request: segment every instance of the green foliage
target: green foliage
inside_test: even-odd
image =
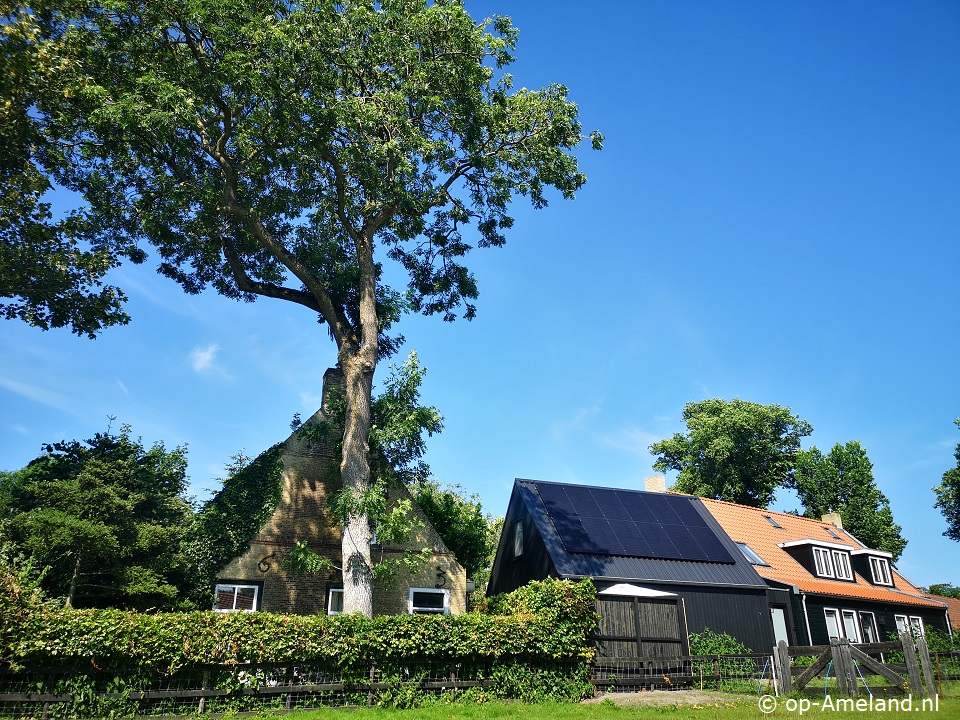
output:
[[[933,488],[937,500],[934,506],[940,510],[947,523],[947,528],[943,535],[960,543],[960,443],[958,443],[955,450],[956,467],[943,472],[941,484]],[[954,422],[960,429],[960,417]]]
[[[691,655],[734,655],[751,654],[751,650],[735,638],[727,633],[718,633],[706,628],[700,633],[693,633],[688,636]]]
[[[937,653],[960,652],[960,633],[955,632],[952,636],[948,633],[937,629],[932,626],[928,625],[925,628],[924,635],[929,651]]]
[[[184,543],[184,549],[194,573],[190,587],[190,598],[197,606],[206,608],[211,606],[210,594],[218,572],[227,562],[245,552],[249,542],[273,514],[278,504],[282,488],[282,461],[283,443],[278,443],[251,461],[241,454],[236,455],[227,467],[228,474],[221,489],[200,508],[187,531]]]
[[[130,427],[123,426],[119,435],[99,434],[84,443],[73,441],[47,445],[45,454],[7,478],[9,537],[39,566],[48,566],[41,585],[50,595],[63,596],[74,606],[113,606],[137,608],[175,607],[178,589],[185,583],[189,565],[181,550],[181,537],[193,511],[183,497],[186,486],[186,448],[177,448],[169,452],[159,442],[149,449],[130,436]]]
[[[657,457],[654,468],[661,471],[671,469],[679,472],[678,482],[672,487],[675,491],[762,508],[769,506],[776,489],[792,476],[801,439],[812,432],[812,425],[791,413],[790,408],[776,405],[762,405],[737,399],[732,400],[712,399],[687,403],[682,413],[688,431],[650,445],[650,452]]]
[[[950,583],[942,583],[938,584],[929,585],[928,591],[929,593],[943,597],[948,597],[960,599],[960,588]]]
[[[375,660],[388,666],[393,661],[433,657],[503,660],[505,664],[533,656],[542,660],[587,659],[593,654],[587,638],[596,621],[592,607],[593,589],[588,580],[578,584],[553,580],[531,585],[496,600],[487,614],[381,616],[370,619],[357,614],[333,616],[288,616],[259,613],[220,614],[205,612],[141,614],[116,610],[67,610],[21,613],[10,621],[7,641],[0,649],[0,662],[44,667],[65,664],[88,665],[93,658],[98,665],[150,669],[170,673],[181,667],[200,664],[223,664],[229,666],[250,662],[328,661],[346,669]]]
[[[787,486],[797,492],[804,509],[804,516],[819,519],[826,513],[836,511],[841,515],[843,527],[868,547],[893,553],[894,563],[900,557],[908,541],[901,536],[902,527],[894,523],[888,499],[877,486],[872,473],[872,465],[864,449],[858,441],[850,441],[844,445],[836,444],[826,456],[816,447],[798,453],[795,471]]]
[[[491,531],[492,517],[484,514],[481,502],[477,494],[465,498],[458,485],[442,488],[436,481],[423,481],[411,487],[413,498],[442,538],[449,549],[453,551],[461,565],[466,569],[467,577],[476,579],[477,575],[491,564],[491,556],[495,552],[497,537]]]

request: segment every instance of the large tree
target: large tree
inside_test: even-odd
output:
[[[568,199],[586,181],[572,152],[583,138],[575,107],[563,86],[514,90],[511,76],[500,69],[512,61],[517,33],[507,17],[475,23],[457,0],[322,1],[250,0],[134,0],[41,2],[7,9],[8,37],[18,38],[11,51],[33,79],[17,102],[31,109],[16,115],[43,139],[27,164],[80,195],[104,246],[140,259],[130,248],[153,245],[161,258],[159,270],[193,294],[207,287],[245,302],[264,296],[298,304],[328,327],[345,377],[346,414],[341,471],[345,487],[356,493],[358,510],[370,485],[367,445],[371,389],[378,360],[396,347],[388,331],[405,308],[451,319],[475,314],[476,281],[462,260],[472,246],[501,246],[512,221],[507,208],[515,194],[527,195],[535,207],[544,207],[549,186]],[[344,526],[345,610],[372,614],[370,527],[365,513],[351,513]],[[405,293],[384,283],[381,263],[390,258],[407,272]]]
[[[877,486],[872,471],[872,465],[865,450],[857,440],[842,445],[838,443],[825,455],[815,446],[798,454],[796,469],[787,486],[796,491],[803,506],[803,516],[820,519],[825,513],[836,512],[840,514],[844,528],[869,547],[890,552],[896,562],[908,542],[901,535],[902,528],[894,522],[888,499]]]
[[[185,560],[179,553],[179,540],[193,511],[183,496],[186,486],[186,448],[168,451],[159,443],[147,448],[124,427],[118,436],[102,432],[86,442],[70,441],[46,445],[45,453],[17,472],[5,474],[0,480],[6,485],[5,512],[9,537],[38,567],[48,567],[42,582],[49,595],[64,597],[69,606],[113,606],[143,609],[151,607],[173,608],[177,603],[179,588],[186,574]]]
[[[791,413],[790,408],[773,404],[765,405],[739,400],[710,399],[699,402],[689,402],[684,408],[682,416],[688,431],[649,445],[650,452],[657,457],[653,468],[662,471],[670,469],[680,472],[673,490],[761,508],[767,507],[772,500],[776,489],[788,480],[792,474],[801,439],[812,432],[811,424]]]
[[[943,473],[941,484],[933,488],[937,498],[935,505],[942,512],[947,523],[947,530],[943,532],[944,536],[954,540],[960,542],[960,443],[958,443],[955,450],[956,467],[949,469]],[[960,429],[960,417],[954,422]]]

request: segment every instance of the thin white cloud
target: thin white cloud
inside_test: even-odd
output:
[[[35,402],[72,414],[70,404],[66,398],[59,394],[48,389],[28,384],[0,376],[0,387]]]
[[[194,348],[190,354],[191,363],[193,368],[196,372],[203,372],[214,368],[214,362],[219,345],[214,342],[206,346]]]
[[[30,434],[29,429],[22,425],[17,424],[9,426],[13,431],[17,433],[25,436]]]
[[[576,408],[570,416],[559,419],[551,423],[550,430],[552,437],[558,441],[563,441],[571,432],[581,429],[593,419],[602,413],[602,408],[599,404],[591,407],[584,407]]]
[[[662,440],[663,436],[648,431],[640,427],[633,426],[620,428],[611,433],[600,437],[600,443],[605,446],[625,451],[639,455],[649,455],[649,445]]]
[[[300,391],[300,403],[302,407],[314,412],[321,407],[322,401],[322,394],[305,392],[306,391]]]
[[[118,378],[116,378],[116,383],[125,395],[129,395],[129,393],[128,389],[122,381]]]

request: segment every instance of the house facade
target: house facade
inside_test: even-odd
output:
[[[341,565],[341,526],[329,509],[329,499],[341,487],[335,442],[318,439],[317,435],[297,431],[282,444],[282,484],[279,501],[269,519],[249,541],[246,550],[222,567],[216,580],[214,609],[223,612],[243,610],[293,614],[336,614],[342,610],[343,588]],[[388,488],[388,511],[404,500],[411,500],[409,514],[415,527],[401,546],[373,545],[372,554],[375,563],[400,559],[406,551],[417,553],[428,548],[431,552],[429,560],[412,570],[403,566],[385,578],[377,578],[374,583],[374,614],[429,613],[460,613],[466,610],[467,579],[464,569],[417,506],[404,486],[397,484]],[[334,567],[328,571],[297,576],[283,567],[283,559],[298,541],[305,541],[309,549],[329,559]],[[338,370],[331,369],[324,375],[324,399],[342,380]],[[328,420],[328,411],[322,408],[306,424],[319,425]]]
[[[896,570],[890,553],[869,548],[844,529],[839,514],[830,514],[818,520],[703,498],[703,504],[727,534],[750,560],[757,572],[770,587],[785,591],[788,601],[783,608],[783,622],[775,621],[777,638],[798,645],[822,645],[836,638],[846,638],[855,643],[886,641],[892,635],[910,629],[921,634],[927,626],[946,632],[950,631],[946,604],[929,597]]]
[[[733,635],[754,651],[764,651],[775,643],[771,607],[789,607],[788,591],[768,585],[703,505],[699,498],[665,493],[661,476],[657,492],[593,487],[519,479],[515,481],[487,591],[488,596],[511,591],[530,581],[550,577],[575,580],[591,577],[597,588],[597,608],[601,619],[595,635],[598,657],[675,656],[688,654],[687,635],[708,629]]]

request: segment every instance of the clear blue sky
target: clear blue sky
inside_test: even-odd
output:
[[[636,488],[652,471],[647,445],[680,430],[684,403],[714,397],[787,405],[815,427],[807,443],[822,448],[857,438],[870,453],[875,475],[909,541],[899,568],[916,583],[960,582],[960,545],[945,539],[931,489],[951,465],[960,434],[951,421],[960,414],[960,282],[960,5],[953,1],[699,2],[666,0],[598,4],[495,0],[466,3],[474,17],[509,14],[520,29],[516,87],[562,82],[580,106],[584,130],[600,129],[608,139],[604,152],[580,151],[589,182],[572,203],[556,199],[542,212],[520,203],[505,249],[475,252],[471,263],[480,283],[479,315],[473,323],[407,317],[401,329],[428,369],[423,396],[445,414],[445,432],[430,442],[429,460],[439,478],[479,494],[489,512],[503,514],[514,477]],[[291,416],[316,410],[323,371],[336,361],[333,344],[305,310],[267,299],[245,306],[208,294],[191,298],[152,271],[148,266],[122,268],[111,279],[128,293],[133,322],[89,341],[62,331],[42,332],[14,322],[0,322],[0,469],[21,468],[48,441],[89,437],[115,416],[150,443],[188,444],[193,491],[205,499],[230,456],[242,448],[255,455],[288,433]],[[780,496],[775,509],[796,509],[797,500]]]

